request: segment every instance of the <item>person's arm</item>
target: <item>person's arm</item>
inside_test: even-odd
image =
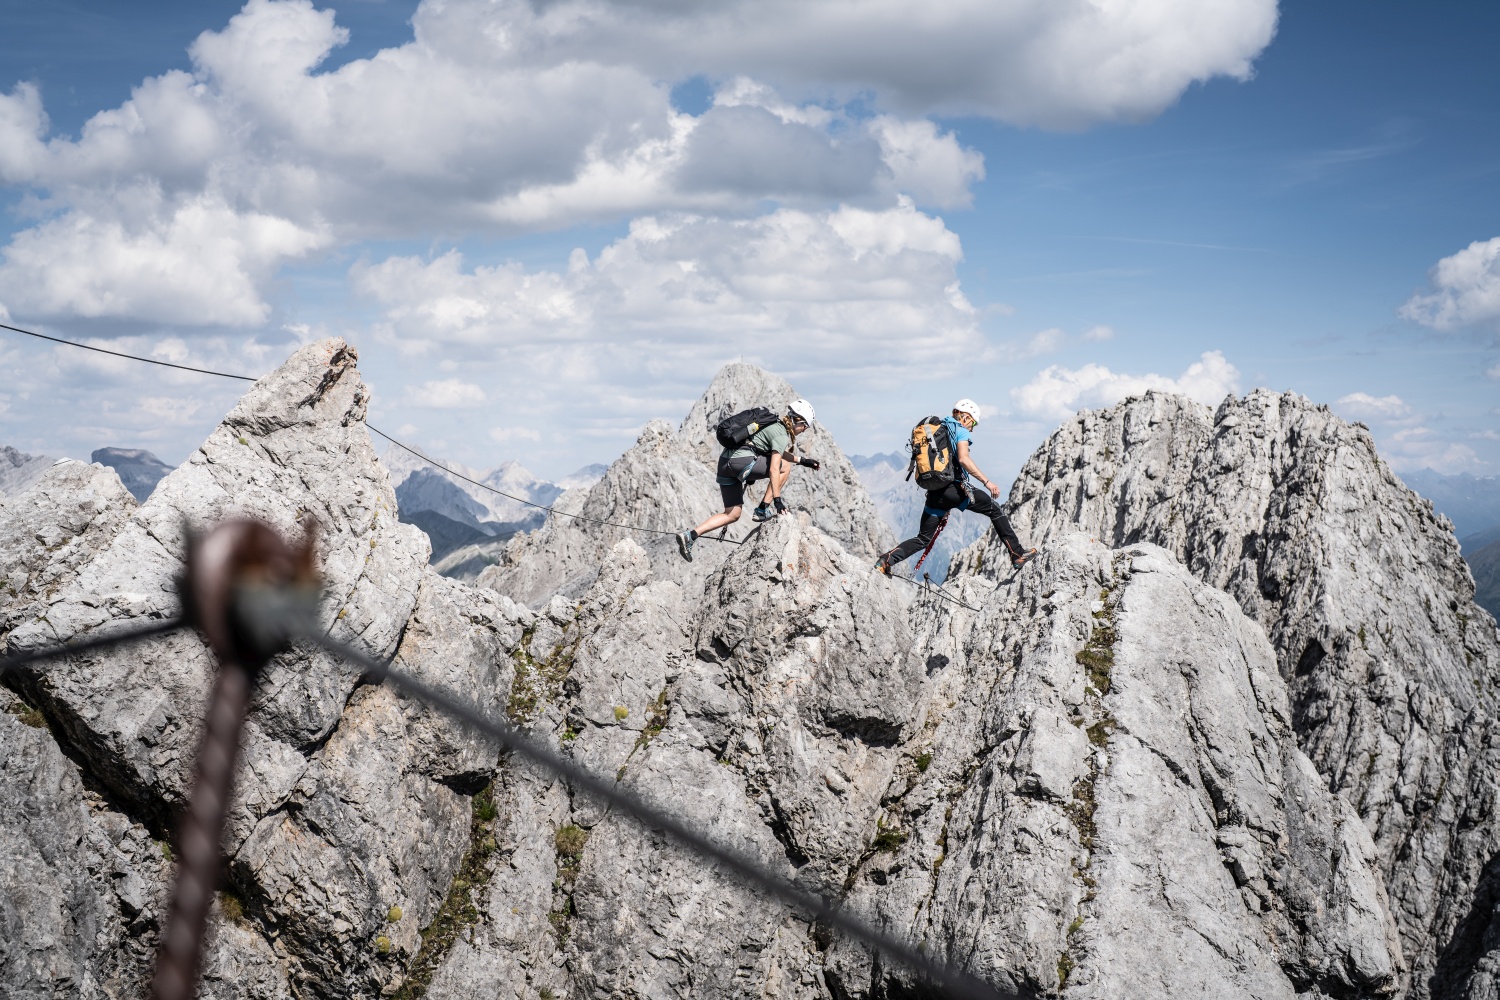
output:
[[[960,465],[966,470],[977,480],[983,484],[993,497],[999,498],[1000,493],[998,485],[990,481],[972,460],[969,453],[969,441],[960,441],[957,446],[957,455]]]
[[[772,452],[769,462],[768,486],[762,506],[769,504],[780,497],[779,483],[781,470],[786,461],[781,452]]]

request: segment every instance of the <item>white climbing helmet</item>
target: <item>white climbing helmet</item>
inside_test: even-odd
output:
[[[788,412],[802,419],[810,425],[813,421],[815,417],[815,411],[811,403],[802,398],[797,398],[790,403],[788,407]]]
[[[979,406],[974,402],[967,398],[962,398],[953,405],[953,411],[965,413],[971,416],[977,425],[980,420],[981,414]]]

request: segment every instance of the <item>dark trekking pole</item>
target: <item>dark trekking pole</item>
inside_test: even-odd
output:
[[[187,564],[180,587],[187,621],[202,632],[219,663],[199,748],[194,785],[177,834],[179,869],[153,983],[154,1000],[194,1000],[208,918],[222,872],[221,844],[232,788],[240,734],[256,678],[269,659],[287,645],[283,634],[270,632],[240,610],[245,602],[271,591],[285,596],[284,600],[310,597],[315,609],[318,589],[314,567],[311,524],[301,550],[290,549],[270,527],[254,520],[228,521],[201,538],[189,534]]]

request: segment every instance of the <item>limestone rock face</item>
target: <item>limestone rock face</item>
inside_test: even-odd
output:
[[[395,502],[361,423],[367,398],[351,351],[338,341],[304,347],[278,370],[260,380],[189,461],[166,478],[65,590],[50,600],[45,615],[13,629],[9,641],[19,649],[175,616],[178,612],[175,578],[185,549],[184,524],[209,525],[234,514],[259,517],[289,536],[301,534],[301,518],[311,513],[319,524],[319,555],[326,581],[325,609],[333,636],[389,655],[413,606],[426,552],[424,537],[395,519]],[[139,650],[126,648],[85,655],[77,668],[22,675],[27,692],[58,718],[73,743],[110,762],[102,776],[119,796],[163,819],[182,799],[211,672],[210,656],[195,635],[179,634],[162,640],[158,671],[141,671]],[[358,672],[322,654],[280,657],[267,671],[252,721],[252,738],[283,744],[282,758],[325,737],[337,720]],[[271,795],[287,793],[295,779],[283,766]]]
[[[1373,998],[1426,989],[1439,996],[1485,996],[1496,975],[1490,919],[1500,880],[1483,847],[1493,812],[1480,775],[1489,764],[1488,697],[1470,684],[1489,652],[1474,620],[1448,629],[1438,599],[1465,593],[1447,572],[1440,525],[1400,506],[1400,483],[1364,474],[1358,433],[1293,400],[1252,395],[1235,427],[1193,405],[1158,396],[1086,418],[1037,454],[1015,497],[1018,528],[1045,551],[1018,574],[993,575],[994,555],[976,546],[943,591],[872,573],[870,560],[891,541],[847,461],[818,429],[804,445],[825,467],[793,472],[790,516],[730,529],[739,546],[702,541],[685,563],[668,534],[719,508],[709,428],[728,409],[786,402],[791,387],[746,365],[726,368],[680,428],[658,421],[598,481],[558,504],[614,524],[557,518],[515,542],[478,589],[435,575],[419,532],[396,521],[393,493],[362,426],[366,394],[345,344],[312,344],[255,386],[198,453],[137,508],[108,473],[70,465],[0,510],[7,651],[175,615],[182,526],[250,512],[294,536],[316,514],[328,581],[323,624],[336,636],[458,695],[806,889],[821,892],[916,948],[1027,996]],[[832,1000],[925,995],[911,972],[824,928],[638,823],[330,657],[298,650],[274,661],[251,709],[226,844],[229,877],[205,963],[205,997],[307,998],[766,997]],[[0,815],[0,970],[22,995],[138,996],[172,868],[159,846],[182,799],[212,665],[197,635],[186,632],[6,677],[18,699],[1,721]],[[1369,759],[1367,773],[1339,742],[1379,731]],[[1426,632],[1401,618],[1425,595],[1434,603]],[[1423,788],[1440,763],[1463,793]],[[1388,817],[1418,817],[1396,843]],[[1107,448],[1113,474],[1086,480]],[[1325,651],[1298,673],[1310,637]]]
[[[32,455],[21,452],[9,445],[0,445],[0,500],[6,497],[20,494],[44,474],[47,469],[56,460],[44,455]]]
[[[552,685],[533,706],[532,729],[595,770],[809,887],[846,898],[847,905],[932,954],[1035,996],[1075,990],[1089,996],[1389,996],[1404,964],[1370,835],[1296,747],[1287,692],[1263,629],[1159,548],[1140,544],[1115,552],[1078,534],[1059,542],[1029,572],[1003,584],[968,576],[955,595],[978,613],[878,575],[803,517],[777,519],[722,564],[697,597],[676,581],[652,581],[650,561],[635,543],[622,540],[579,605],[553,603],[531,637],[530,658],[554,665]],[[817,935],[805,920],[657,837],[540,777],[510,772],[509,860],[496,860],[487,901],[496,927],[469,937],[435,976],[431,997],[475,997],[474,978],[507,997],[562,981],[572,996],[881,996],[916,988],[903,973],[847,941]]]
[[[257,384],[187,463],[167,476],[138,509],[111,472],[75,463],[59,465],[32,490],[0,509],[0,544],[7,555],[3,635],[11,651],[131,628],[179,614],[175,581],[184,549],[184,524],[208,526],[229,516],[254,516],[295,538],[309,515],[315,520],[324,580],[323,624],[333,637],[397,664],[489,709],[509,698],[512,653],[532,615],[507,599],[446,581],[427,569],[425,536],[397,521],[394,495],[362,425],[367,398],[351,349],[337,340],[309,345]],[[225,844],[239,918],[224,922],[205,969],[207,996],[374,996],[400,981],[472,844],[470,796],[491,781],[497,751],[470,732],[382,687],[359,686],[360,670],[328,654],[299,648],[275,659],[264,672],[247,722]],[[158,838],[167,837],[186,794],[214,664],[197,634],[182,632],[20,671],[6,678],[118,808]],[[129,924],[114,911],[105,911],[110,933],[131,937],[149,955],[158,926]],[[113,959],[103,945],[80,966],[97,979]],[[155,893],[166,876],[148,871],[133,873]]]
[[[87,999],[141,995],[150,976],[156,941],[165,914],[173,869],[164,846],[146,829],[85,787],[78,768],[62,754],[37,714],[15,701],[0,716],[0,835],[0,978],[8,998],[78,997]],[[215,909],[205,956],[205,982],[199,994],[207,1000],[291,1000],[285,971],[263,939]]]
[[[712,430],[722,417],[759,404],[781,411],[797,394],[787,382],[752,365],[732,364],[722,369],[676,432],[665,420],[648,423],[635,446],[612,465],[592,487],[567,491],[553,506],[579,518],[550,514],[541,529],[512,540],[497,564],[479,575],[477,582],[537,608],[555,594],[580,595],[596,577],[612,546],[622,538],[634,538],[643,546],[659,578],[682,580],[696,590],[735,547],[706,539],[697,544],[693,564],[682,563],[671,534],[695,526],[723,508],[714,472],[720,449]],[[894,544],[851,463],[821,426],[815,425],[796,442],[800,453],[819,459],[820,470],[794,469],[783,494],[786,503],[811,517],[815,525],[857,555],[870,558]],[[726,532],[730,540],[742,539],[755,527],[748,514],[764,493],[763,480],[747,491],[746,515]]]
[[[1380,462],[1368,432],[1297,396],[1260,390],[1211,410],[1180,397],[1151,393],[1108,410],[1082,414],[1055,433],[1024,467],[1011,494],[1011,515],[1022,535],[1040,543],[1077,526],[1113,546],[1145,540],[1166,547],[1200,579],[1227,592],[1267,630],[1289,689],[1299,743],[1332,787],[1357,809],[1373,834],[1411,971],[1402,983],[1412,997],[1464,995],[1466,971],[1492,950],[1489,911],[1478,909],[1485,872],[1500,851],[1496,819],[1496,685],[1500,680],[1500,652],[1493,620],[1473,603],[1474,586],[1448,524]],[[987,540],[966,552],[959,572],[998,573],[999,550]]]
[[[30,489],[12,498],[0,512],[0,635],[45,606],[75,579],[78,573],[119,531],[138,505],[111,470],[68,460],[50,466]]]

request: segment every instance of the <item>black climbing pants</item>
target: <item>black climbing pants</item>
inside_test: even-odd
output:
[[[1022,553],[1022,546],[1001,506],[985,490],[975,487],[964,488],[956,483],[941,490],[928,492],[920,523],[918,536],[904,541],[886,555],[885,560],[893,566],[922,550],[931,542],[941,520],[952,510],[969,510],[989,518],[995,531],[1013,558]]]

